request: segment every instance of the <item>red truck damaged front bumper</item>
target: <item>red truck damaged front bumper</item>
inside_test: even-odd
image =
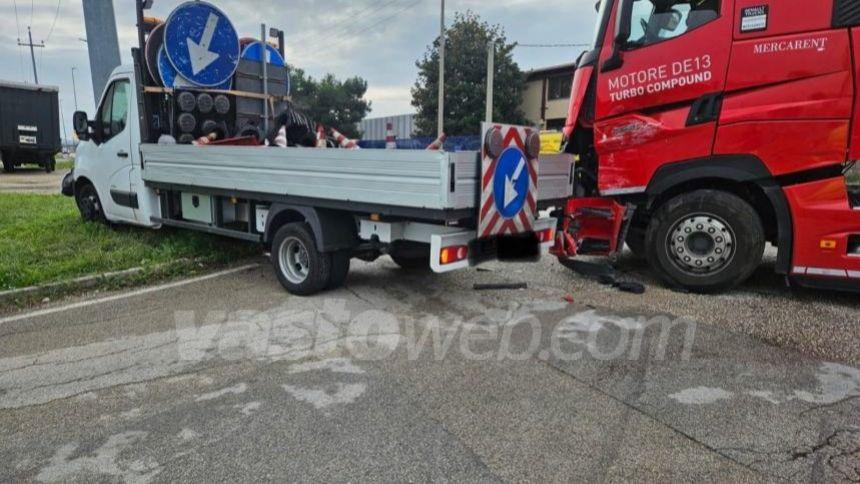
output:
[[[572,258],[579,255],[612,256],[623,247],[625,236],[636,207],[622,205],[611,199],[605,198],[580,198],[568,200],[551,253],[562,259]]]

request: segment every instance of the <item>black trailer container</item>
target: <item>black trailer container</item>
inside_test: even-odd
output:
[[[4,170],[8,173],[23,164],[38,164],[48,172],[53,171],[55,164],[54,157],[61,149],[58,88],[50,86],[32,85],[0,81],[0,152]]]

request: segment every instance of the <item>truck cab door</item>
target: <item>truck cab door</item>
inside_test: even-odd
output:
[[[656,170],[669,163],[707,157],[712,154],[721,94],[724,88],[732,41],[734,0],[617,0],[597,65],[598,70],[595,112],[595,146],[599,157],[598,186],[602,195],[617,195],[644,192]]]
[[[129,79],[116,79],[108,87],[98,113],[96,125],[98,144],[95,149],[97,158],[101,161],[100,172],[94,181],[105,212],[109,219],[131,222],[135,221],[134,211],[137,207],[137,196],[131,192],[130,174],[132,169],[131,140],[129,125],[129,111],[131,99],[131,85]]]

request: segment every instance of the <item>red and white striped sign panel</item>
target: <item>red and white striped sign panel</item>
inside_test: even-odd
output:
[[[540,141],[537,133],[532,129],[518,126],[483,123],[483,130],[481,200],[479,216],[479,238],[485,238],[503,235],[513,235],[532,231],[537,215],[537,176]]]

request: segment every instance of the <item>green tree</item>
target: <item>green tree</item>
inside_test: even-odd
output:
[[[358,129],[358,122],[364,119],[367,114],[371,109],[371,103],[364,99],[368,86],[365,80],[359,77],[353,77],[343,81],[339,80],[332,74],[328,74],[318,81],[298,68],[291,68],[291,94],[295,105],[309,116],[316,122],[336,129],[348,137],[355,139],[361,138],[361,133]]]
[[[456,13],[454,23],[446,32],[445,107],[445,132],[451,136],[477,134],[485,115],[487,60],[487,46],[490,41],[495,42],[495,72],[493,121],[514,124],[530,124],[520,107],[522,102],[525,85],[525,76],[511,56],[516,44],[507,42],[504,30],[498,25],[490,25],[472,11],[465,13]],[[412,105],[418,110],[416,122],[418,135],[435,136],[437,129],[439,66],[439,38],[427,48],[423,58],[415,62],[420,72],[412,91]]]

